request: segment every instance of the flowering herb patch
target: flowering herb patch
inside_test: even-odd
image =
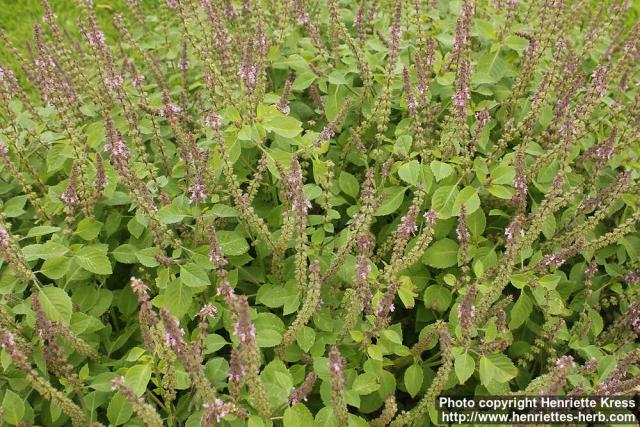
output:
[[[640,138],[640,27],[637,7],[623,1],[313,1],[172,0],[151,5],[132,0],[125,16],[115,15],[109,39],[98,25],[91,0],[83,0],[76,38],[59,24],[46,0],[44,21],[36,24],[29,47],[3,33],[3,47],[22,68],[0,68],[0,348],[0,418],[9,425],[80,426],[403,426],[437,424],[436,398],[440,395],[630,395],[640,387],[640,262],[638,153]]]

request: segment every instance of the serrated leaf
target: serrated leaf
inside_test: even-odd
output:
[[[493,353],[495,354],[483,355],[480,359],[480,376],[482,384],[487,385],[494,381],[500,383],[506,383],[517,375],[518,370],[517,369],[509,358],[503,354],[499,353]]]
[[[347,172],[342,171],[339,176],[338,183],[341,190],[346,194],[354,198],[358,196],[359,190],[359,185],[358,181],[354,176]]]
[[[430,309],[434,309],[440,312],[446,311],[451,304],[452,300],[452,296],[450,291],[445,287],[441,285],[431,285],[425,289],[423,296],[423,300],[426,307]]]
[[[32,228],[31,228],[27,234],[27,237],[36,237],[45,235],[57,232],[58,231],[62,229],[60,227],[48,226],[37,226]]]
[[[374,374],[367,372],[357,376],[352,385],[351,389],[360,395],[367,395],[372,393],[376,391],[380,388],[380,384]]]
[[[435,160],[430,163],[430,167],[437,182],[438,182],[445,178],[449,176],[454,172],[454,168],[448,164],[440,161]]]
[[[529,317],[532,311],[533,307],[532,302],[523,290],[516,302],[513,306],[511,310],[511,318],[509,324],[509,329],[514,330],[521,326]]]
[[[383,216],[388,215],[394,212],[399,208],[402,203],[404,199],[406,188],[397,186],[393,187],[388,187],[383,190],[382,195],[382,202],[374,214],[376,216]]]
[[[90,218],[86,218],[81,220],[76,229],[75,234],[87,241],[95,239],[99,234],[102,228],[103,223]]]
[[[175,317],[180,318],[186,313],[190,306],[192,301],[193,295],[191,288],[185,285],[180,281],[174,281],[173,283],[169,284],[164,295],[164,305]]]
[[[249,246],[246,240],[243,236],[238,233],[234,231],[229,231],[223,230],[216,232],[219,243],[225,255],[232,256],[236,256],[244,254],[249,251]]]
[[[431,199],[432,209],[436,211],[439,218],[445,219],[451,217],[453,214],[454,208],[454,204],[459,193],[459,191],[456,185],[447,185],[436,189]]]
[[[421,389],[423,381],[423,371],[420,365],[414,364],[407,368],[404,374],[404,383],[408,393],[413,397],[415,397]]]
[[[161,222],[165,224],[172,224],[181,222],[186,215],[184,214],[178,206],[171,204],[166,205],[159,209],[158,214]]]
[[[138,260],[136,254],[139,250],[131,244],[123,244],[114,249],[111,253],[116,261],[127,264],[135,264]]]
[[[128,369],[125,375],[125,382],[134,392],[138,396],[142,396],[151,378],[152,370],[150,364],[140,364],[132,366]]]
[[[181,282],[187,286],[192,287],[205,287],[211,285],[207,274],[205,270],[192,263],[180,267],[180,278]]]
[[[18,425],[24,416],[25,410],[24,399],[15,393],[10,389],[6,388],[2,402],[2,410],[0,413],[3,419],[9,423],[13,425]]]
[[[308,352],[314,343],[316,338],[316,334],[315,330],[305,325],[298,333],[296,337],[296,341],[298,345],[304,352]]]
[[[446,238],[437,241],[428,248],[422,258],[422,262],[427,265],[436,268],[444,269],[453,266],[457,264],[457,259],[459,247],[458,243],[453,240]]]
[[[125,424],[131,417],[133,413],[133,410],[131,406],[121,393],[117,393],[110,401],[107,410],[107,417],[112,425],[117,426]]]
[[[301,403],[296,403],[296,404],[287,408],[284,413],[283,419],[283,423],[284,427],[305,427],[312,426],[314,422],[313,416],[307,407]]]
[[[455,356],[454,365],[455,372],[460,384],[464,384],[471,376],[475,370],[475,362],[472,356],[467,352]]]
[[[61,278],[65,275],[69,268],[70,262],[69,258],[63,257],[53,257],[46,260],[41,267],[40,272],[51,279],[56,280]]]
[[[94,247],[83,247],[75,254],[74,258],[82,268],[92,273],[97,274],[109,275],[112,274],[112,270],[110,262],[104,252]]]
[[[278,114],[267,118],[264,123],[265,129],[286,138],[294,138],[302,132],[301,122],[293,117],[282,114]]]
[[[409,184],[416,186],[420,182],[421,174],[421,165],[417,160],[413,160],[409,162],[402,165],[398,170],[398,174],[401,179]]]
[[[25,213],[24,207],[26,203],[27,199],[27,195],[19,195],[21,196],[16,196],[6,201],[4,205],[3,211],[5,216],[9,218],[17,217]]]
[[[40,301],[42,307],[49,320],[54,321],[58,321],[68,325],[72,314],[72,303],[71,299],[63,289],[51,286],[41,288],[39,293]]]

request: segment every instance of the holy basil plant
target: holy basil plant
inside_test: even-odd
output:
[[[640,94],[640,30],[638,4],[624,1],[430,1],[185,0],[130,2],[122,16],[107,5],[78,0],[82,10],[74,30],[60,24],[47,0],[29,42],[3,34],[2,47],[19,67],[0,67],[0,416],[6,425],[79,426],[425,426],[438,423],[436,397],[500,395],[630,395],[640,387],[640,211],[639,200]],[[98,24],[94,9],[113,14],[109,40]]]

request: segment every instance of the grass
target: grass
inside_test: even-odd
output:
[[[0,0],[0,27],[8,36],[15,46],[26,52],[26,44],[32,40],[32,33],[34,24],[42,22],[43,8],[40,0]],[[51,6],[58,18],[60,25],[74,33],[77,34],[76,20],[81,14],[80,0],[49,0]],[[127,0],[95,0],[96,13],[102,27],[105,31],[108,38],[114,35],[111,20],[116,13],[122,13],[128,10]],[[16,61],[5,49],[0,49],[0,64],[4,66],[10,66],[14,68],[18,66]],[[152,3],[148,0],[147,4]]]

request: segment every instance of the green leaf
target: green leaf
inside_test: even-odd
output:
[[[372,393],[376,391],[380,388],[380,384],[377,378],[373,373],[366,372],[357,376],[352,385],[352,390],[361,395],[367,395]]]
[[[78,225],[75,234],[87,241],[95,239],[99,234],[102,228],[103,223],[90,218],[84,218]]]
[[[466,209],[466,213],[469,214],[475,212],[480,206],[480,200],[478,196],[477,190],[471,186],[467,186],[460,191],[457,196],[454,203],[452,210],[452,215],[459,215],[460,210],[462,205],[464,205]]]
[[[338,113],[344,104],[347,90],[345,85],[338,85],[328,84],[328,93],[325,99],[325,114],[329,122],[335,119]]]
[[[471,376],[475,370],[475,362],[472,356],[467,352],[460,354],[455,357],[454,366],[455,372],[460,384],[464,384]]]
[[[171,204],[163,206],[158,212],[158,215],[162,223],[167,224],[172,224],[181,222],[186,215],[184,214],[178,206]]]
[[[107,417],[112,425],[117,426],[125,424],[131,417],[133,413],[133,409],[124,396],[120,393],[116,393],[114,397],[111,399],[107,408]]]
[[[155,257],[156,255],[160,255],[161,253],[160,249],[156,247],[144,248],[146,249],[139,250],[134,254],[138,260],[143,266],[152,268],[159,266],[159,263]]]
[[[436,268],[442,269],[457,265],[458,248],[459,249],[458,243],[453,240],[446,238],[437,241],[428,248],[422,258],[422,262],[427,265]]]
[[[300,403],[296,403],[296,404],[292,406],[287,408],[284,413],[283,419],[283,423],[284,427],[308,427],[313,425],[314,421],[313,416],[304,404]]]
[[[509,35],[505,40],[505,44],[510,48],[520,53],[524,51],[528,47],[529,43],[526,38],[515,35]]]
[[[36,237],[45,235],[57,232],[58,231],[62,229],[60,227],[48,226],[37,226],[30,229],[26,237]]]
[[[284,286],[280,285],[268,284],[262,285],[258,290],[256,298],[258,302],[270,308],[276,308],[281,307],[291,302],[292,299],[297,299],[298,297],[297,288],[294,282],[289,282]]]
[[[482,209],[477,209],[472,213],[467,216],[467,226],[470,233],[476,239],[480,237],[484,231],[486,227],[486,217]]]
[[[327,81],[332,84],[339,85],[345,85],[349,83],[345,78],[345,74],[344,73],[337,70],[333,70],[327,77]]]
[[[43,244],[37,244],[29,245],[21,249],[27,261],[30,261],[38,259],[49,259],[51,258],[65,255],[69,250],[67,247],[59,243],[50,240]]]
[[[217,334],[208,334],[204,341],[205,346],[206,344],[205,354],[209,354],[214,353],[228,344],[225,338]]]
[[[385,188],[382,193],[382,202],[374,214],[376,216],[383,216],[388,215],[394,212],[399,208],[402,203],[404,199],[406,188],[397,186]]]
[[[17,217],[25,213],[24,207],[26,203],[27,199],[27,195],[20,195],[22,196],[17,196],[10,199],[4,203],[4,215],[9,218]]]
[[[433,209],[438,213],[439,218],[446,219],[453,216],[454,208],[454,204],[459,193],[457,185],[445,185],[435,190],[431,200]]]
[[[423,380],[423,371],[420,365],[414,364],[407,368],[404,374],[404,382],[407,392],[412,396],[410,397],[415,397],[419,392],[422,386]]]
[[[533,308],[533,304],[531,300],[523,290],[518,299],[511,309],[511,318],[509,324],[509,329],[514,330],[521,326],[529,317],[531,313]]]
[[[24,399],[19,396],[10,389],[6,387],[6,389],[2,403],[2,411],[0,411],[4,420],[13,425],[19,424],[22,419],[24,415],[25,411]]]
[[[378,361],[382,361],[383,359],[382,351],[379,346],[375,345],[369,345],[367,348],[367,352],[371,359]]]
[[[358,196],[359,190],[359,184],[357,179],[351,174],[347,172],[343,171],[339,174],[339,179],[338,181],[340,189],[346,194],[354,198]]]
[[[490,193],[496,197],[509,200],[513,197],[514,191],[512,187],[508,187],[503,185],[497,185],[491,184],[487,189]]]
[[[197,266],[196,264],[191,263],[180,267],[180,278],[181,282],[187,286],[192,287],[205,287],[210,285],[209,279],[205,270]]]
[[[150,364],[140,364],[132,366],[128,369],[125,375],[125,382],[134,392],[138,396],[142,396],[151,378],[152,370]]]
[[[313,427],[338,427],[338,423],[336,418],[331,407],[324,407],[318,411],[316,415],[314,420]]]
[[[72,314],[72,303],[71,299],[63,289],[51,286],[41,288],[39,295],[41,305],[48,319],[52,321],[58,321],[68,325]]]
[[[417,186],[420,181],[421,177],[421,168],[420,164],[417,160],[413,160],[409,162],[402,165],[398,170],[398,174],[401,179],[411,185]]]
[[[450,305],[452,301],[452,296],[450,291],[445,287],[441,285],[432,285],[426,288],[423,296],[423,300],[426,307],[430,309],[434,309],[440,312],[446,311]]]
[[[265,130],[271,131],[285,138],[294,138],[302,132],[301,122],[293,117],[280,114],[268,117],[264,123]]]
[[[116,261],[126,264],[135,264],[138,260],[136,254],[139,250],[134,246],[130,244],[123,244],[114,249],[111,253]]]
[[[47,259],[43,264],[40,270],[40,272],[51,279],[56,280],[61,278],[65,275],[69,268],[70,262],[69,258],[63,257],[55,257]]]
[[[454,168],[448,164],[440,161],[435,160],[430,163],[430,167],[432,171],[437,182],[438,182],[445,178],[449,176],[454,172]]]
[[[169,284],[164,295],[164,305],[175,317],[180,318],[186,313],[190,306],[192,301],[193,295],[191,288],[183,284],[182,281],[175,281]]]
[[[487,385],[494,381],[500,383],[506,383],[517,375],[518,371],[511,360],[503,354],[499,353],[493,353],[495,354],[483,355],[480,360],[480,376],[482,384]]]
[[[507,70],[507,66],[504,60],[500,56],[500,48],[495,53],[491,52],[487,52],[481,56],[478,62],[475,73],[472,77],[472,83],[479,84],[494,84],[500,81],[504,77]]]
[[[274,347],[278,345],[282,342],[282,334],[274,329],[266,329],[258,329],[256,333],[256,341],[259,347],[265,348],[269,348]]]
[[[75,255],[74,258],[82,268],[92,273],[97,274],[109,275],[112,274],[112,270],[110,262],[104,252],[94,247],[82,247]]]
[[[492,184],[512,185],[513,181],[515,177],[515,167],[507,165],[499,166],[492,170],[490,175]]]
[[[222,204],[216,204],[212,206],[210,212],[211,214],[221,218],[239,217],[240,213],[239,211],[229,206]]]
[[[296,341],[298,345],[304,352],[308,352],[314,343],[316,338],[316,334],[315,330],[305,325],[298,333],[296,337]]]
[[[238,233],[234,231],[229,231],[223,230],[221,231],[217,231],[216,234],[220,245],[225,255],[232,256],[236,256],[244,254],[249,251],[249,246],[246,240],[243,236]]]

